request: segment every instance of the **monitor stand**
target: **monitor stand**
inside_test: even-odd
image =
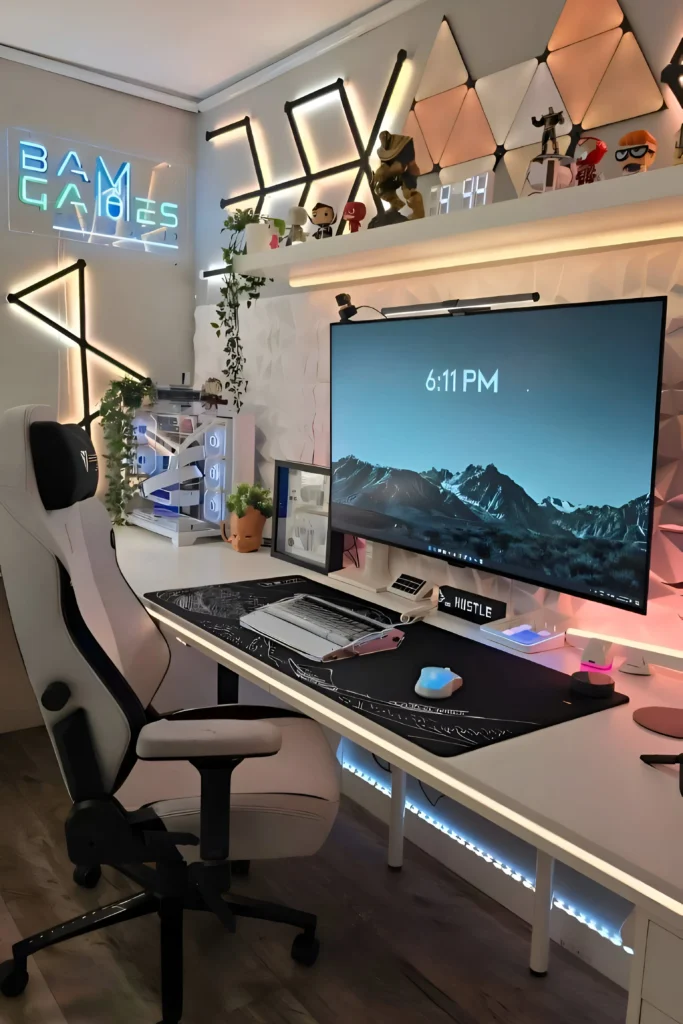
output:
[[[354,566],[348,566],[343,569],[329,573],[329,579],[338,580],[347,584],[370,592],[377,593],[385,591],[393,581],[389,571],[389,549],[386,545],[371,541],[366,541],[364,563],[361,568]]]

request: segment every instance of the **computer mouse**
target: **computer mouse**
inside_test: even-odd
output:
[[[426,667],[421,670],[420,676],[415,686],[415,691],[419,696],[429,699],[446,699],[463,686],[463,679],[449,668],[431,667]]]

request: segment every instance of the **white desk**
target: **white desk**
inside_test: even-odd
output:
[[[552,887],[551,858],[558,859],[636,904],[640,911],[627,1024],[640,1022],[641,990],[654,970],[648,954],[654,921],[673,936],[673,959],[683,963],[683,804],[674,772],[646,767],[638,758],[641,753],[679,753],[681,743],[645,732],[631,721],[634,708],[652,703],[683,707],[683,677],[664,669],[647,678],[617,675],[618,688],[632,699],[630,704],[451,758],[438,757],[181,619],[148,603],[151,612],[185,641],[296,708],[537,847],[544,886],[537,889],[537,964],[543,965],[544,927]],[[133,526],[117,531],[119,565],[136,593],[293,574],[314,575],[263,553],[239,555],[227,545],[211,543],[176,550],[166,541]],[[579,667],[579,651],[569,647],[533,657],[568,674]],[[429,621],[452,632],[482,639],[479,628],[438,613]],[[370,596],[378,604],[402,610],[406,607],[387,594]],[[657,1008],[683,1024],[683,999],[677,1017],[666,1000]],[[338,589],[359,595],[338,582]]]

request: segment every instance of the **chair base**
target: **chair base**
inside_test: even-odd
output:
[[[23,993],[29,980],[27,966],[28,956],[72,938],[157,912],[160,919],[162,1019],[161,1024],[180,1024],[183,1004],[183,919],[185,910],[212,911],[198,892],[183,884],[187,876],[181,867],[178,877],[179,886],[164,887],[164,893],[146,890],[127,899],[102,907],[15,943],[12,949],[12,958],[0,966],[0,992],[7,997],[17,997]],[[319,944],[316,934],[317,920],[315,915],[273,903],[240,897],[224,899],[225,912],[235,917],[244,917],[288,925],[301,930],[292,943],[291,956],[297,963],[312,967],[318,956]],[[132,874],[127,868],[123,873]]]

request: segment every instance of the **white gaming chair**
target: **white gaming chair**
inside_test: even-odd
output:
[[[318,953],[315,916],[287,908],[229,896],[232,861],[313,855],[322,846],[335,820],[339,797],[338,766],[319,725],[295,713],[271,708],[228,705],[158,717],[151,704],[168,668],[170,654],[164,638],[119,571],[109,517],[95,494],[98,481],[97,458],[87,433],[75,425],[60,425],[46,407],[30,406],[9,410],[0,421],[0,565],[18,643],[73,804],[66,826],[67,848],[80,884],[96,885],[102,863],[116,868],[144,888],[138,895],[15,943],[12,959],[0,967],[0,989],[5,996],[19,995],[27,985],[27,956],[60,941],[156,911],[161,919],[163,1024],[179,1024],[182,1012],[182,922],[184,909],[212,911],[233,931],[236,916],[248,916],[292,925],[302,930],[292,946],[293,959],[312,965]]]

